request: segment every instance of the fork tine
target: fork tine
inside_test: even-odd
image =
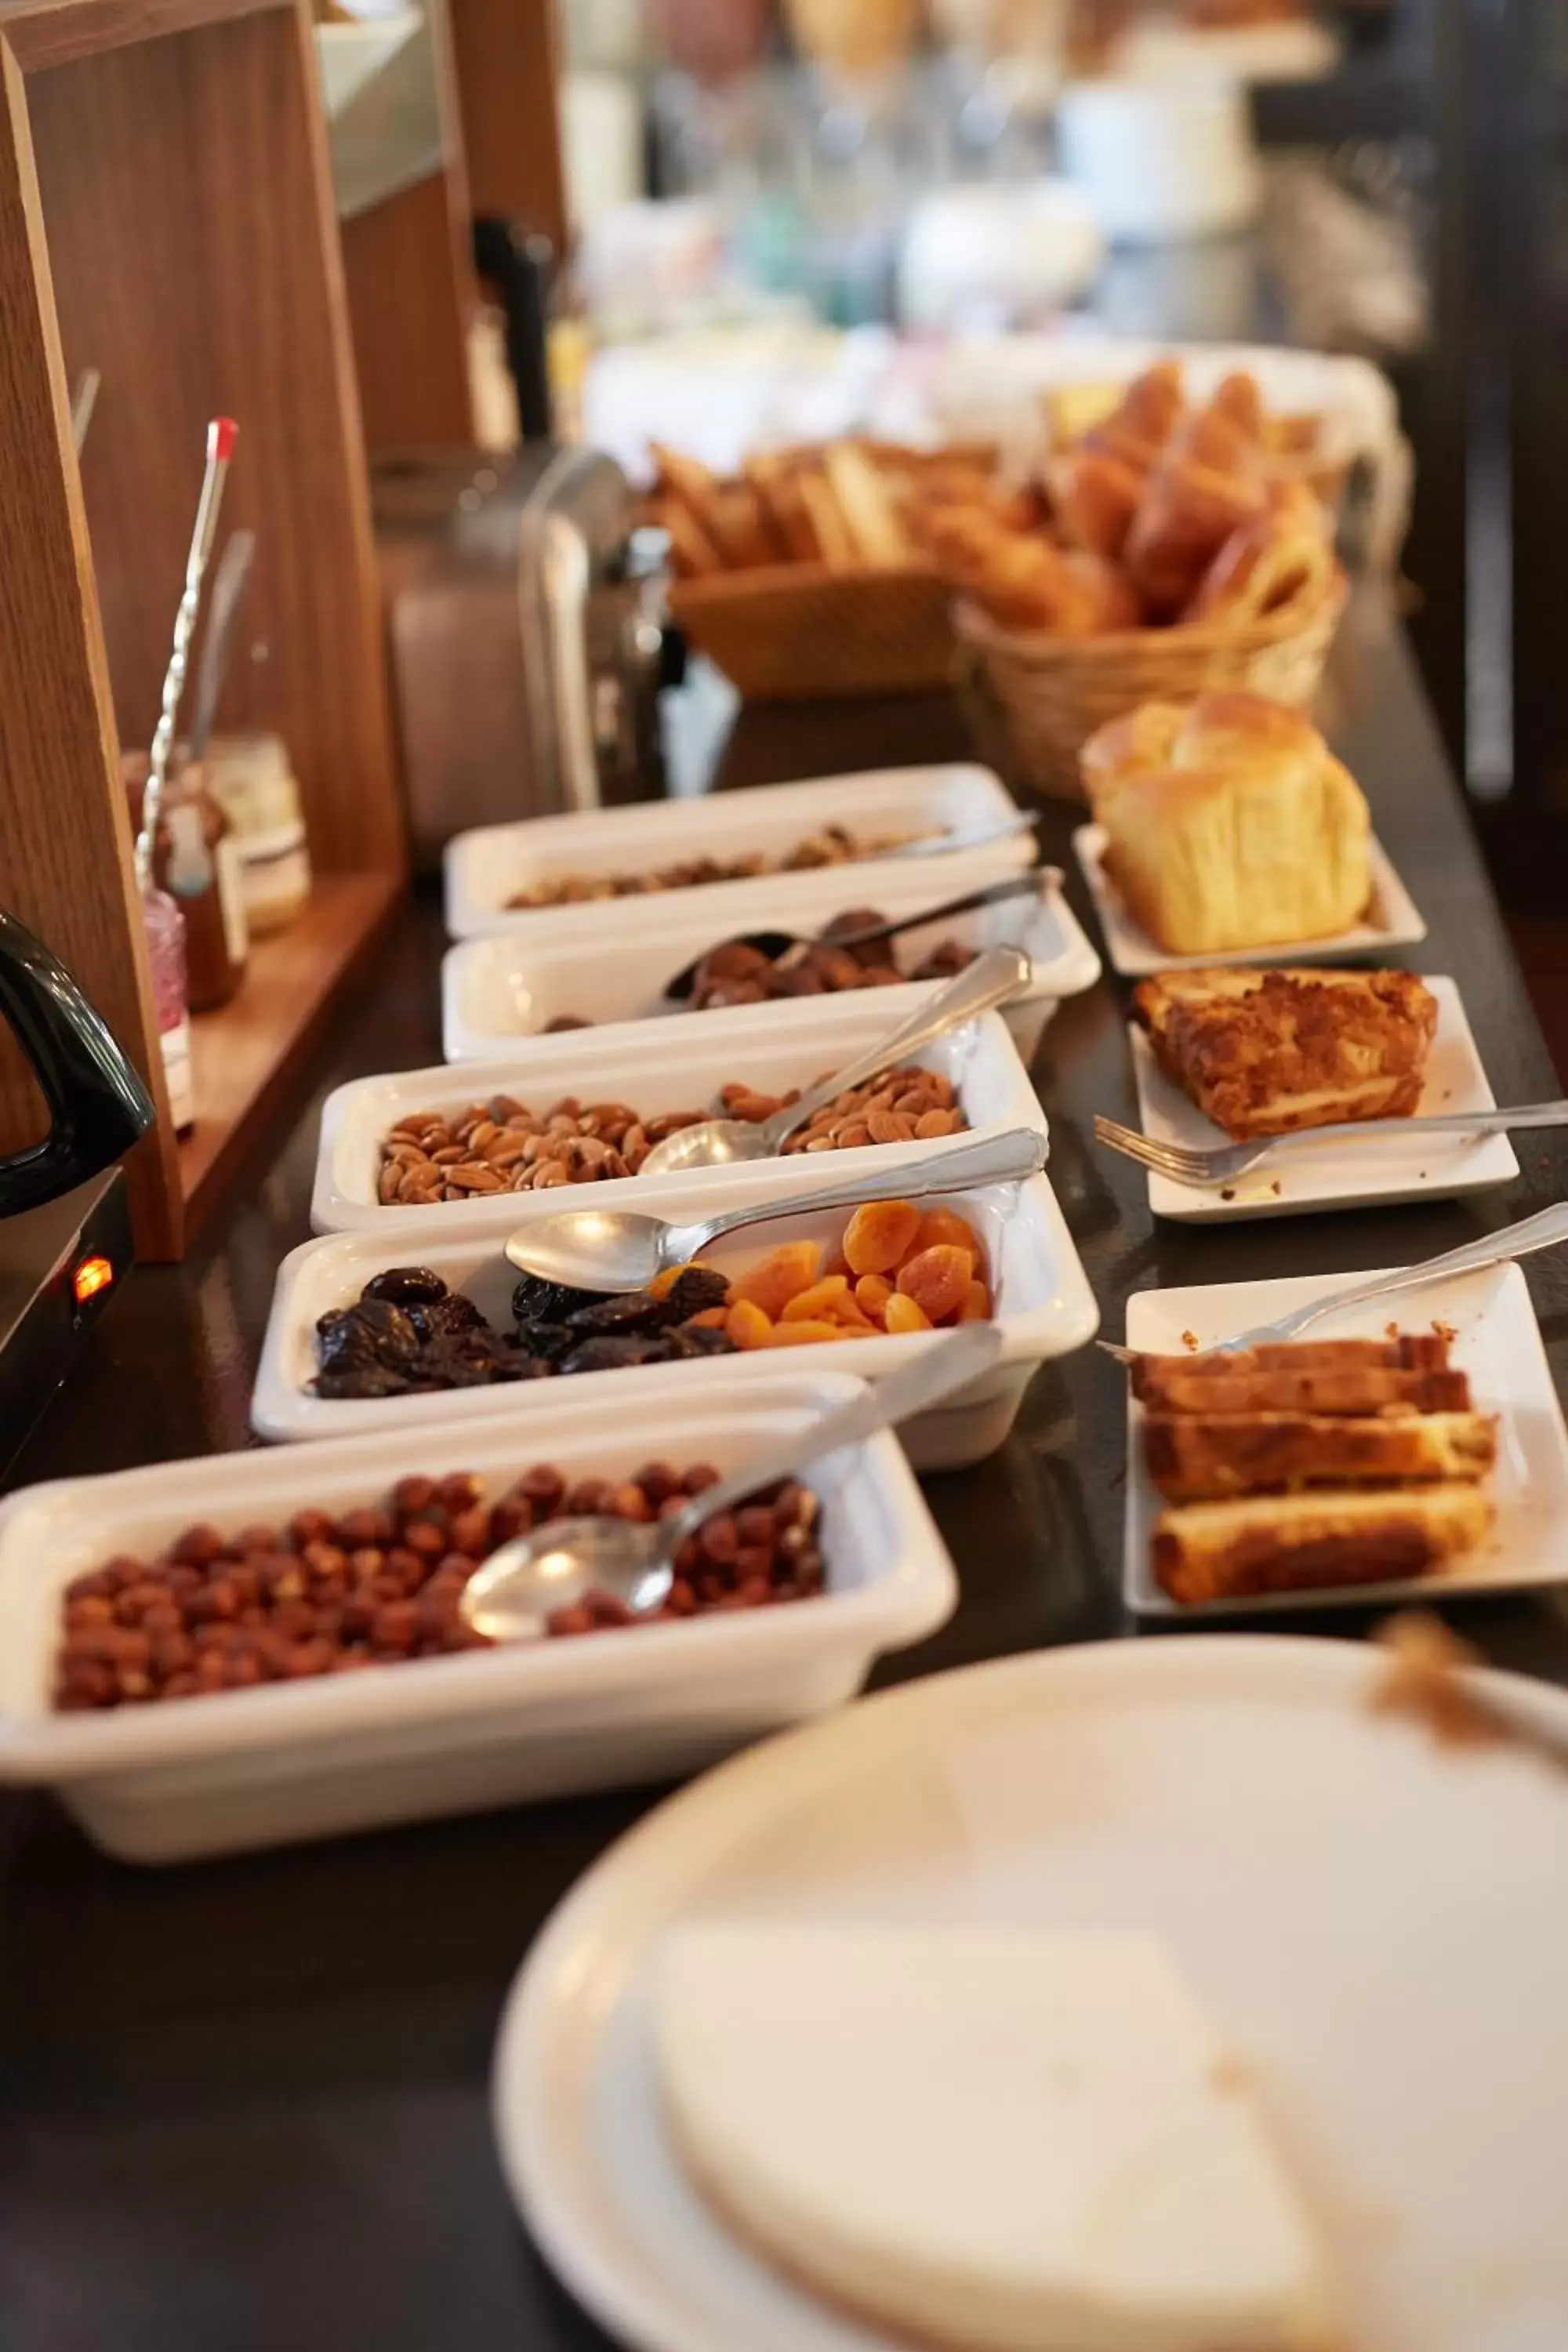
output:
[[[1213,1171],[1207,1156],[1188,1147],[1171,1144],[1149,1137],[1097,1114],[1094,1124],[1096,1137],[1101,1142],[1147,1168],[1179,1181],[1203,1184],[1213,1181]]]

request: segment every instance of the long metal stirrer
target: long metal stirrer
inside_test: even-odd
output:
[[[83,369],[73,389],[71,416],[73,445],[79,459],[83,450],[101,382],[100,371],[94,367]]]
[[[208,423],[206,444],[206,465],[187,562],[183,593],[177,609],[171,656],[163,683],[161,710],[150,750],[150,770],[143,800],[142,826],[134,847],[138,887],[145,892],[151,881],[154,844],[180,702],[188,669],[188,657],[200,607],[202,586],[216,532],[226,472],[237,436],[237,425],[233,419],[221,417]]]

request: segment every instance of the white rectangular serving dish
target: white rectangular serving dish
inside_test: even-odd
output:
[[[267,1439],[314,1439],[372,1431],[459,1424],[501,1411],[521,1431],[567,1389],[580,1418],[638,1416],[654,1403],[690,1395],[693,1415],[704,1411],[703,1392],[730,1394],[775,1377],[780,1354],[767,1350],[486,1388],[371,1400],[323,1400],[306,1389],[315,1371],[314,1327],[321,1314],[353,1303],[373,1274],[402,1265],[426,1265],[471,1297],[491,1322],[506,1328],[516,1276],[500,1253],[506,1236],[531,1216],[554,1209],[554,1194],[518,1195],[443,1240],[426,1223],[403,1219],[307,1243],[288,1255],[279,1270],[252,1401],[252,1427]],[[1097,1305],[1047,1179],[1040,1174],[1023,1184],[930,1195],[921,1207],[950,1206],[974,1223],[985,1248],[1005,1349],[998,1364],[970,1388],[906,1424],[901,1433],[910,1460],[921,1469],[950,1468],[981,1460],[1005,1439],[1037,1365],[1085,1345],[1099,1327]],[[768,1195],[771,1181],[739,1172],[647,1180],[638,1192],[638,1210],[675,1217],[714,1212]],[[715,1244],[704,1260],[733,1274],[787,1240],[812,1238],[834,1247],[848,1217],[842,1209],[815,1217],[804,1211],[747,1229]],[[806,1344],[786,1351],[792,1368],[875,1377],[931,1342],[928,1334]]]
[[[506,936],[469,940],[447,951],[442,968],[443,1050],[448,1062],[498,1062],[515,1053],[521,1039],[554,1045],[559,1039],[544,1034],[551,1021],[568,1014],[598,1025],[666,1016],[663,985],[687,964],[737,927],[700,902],[716,893],[679,894],[685,903],[637,900],[635,913],[604,905],[571,909],[573,922],[549,938]],[[915,966],[942,939],[953,938],[977,950],[998,944],[1016,945],[1031,957],[1031,985],[1003,1014],[1026,1064],[1061,1000],[1094,986],[1101,963],[1059,888],[1047,875],[1039,897],[1025,895],[912,931],[894,946],[903,966]],[[952,862],[906,863],[809,876],[787,919],[804,933],[814,932],[858,903],[875,908],[890,919],[964,893],[973,877],[942,880]],[[675,1017],[684,1020],[758,1022],[821,1000],[799,999]],[[889,1026],[914,1009],[929,982],[876,992]],[[739,928],[780,923],[784,911],[771,908]]]
[[[1088,824],[1074,831],[1073,844],[1099,915],[1113,967],[1125,977],[1135,978],[1163,971],[1227,966],[1360,961],[1421,941],[1427,928],[1384,850],[1374,835],[1368,848],[1373,898],[1365,920],[1331,937],[1195,955],[1174,955],[1163,950],[1130,913],[1104,868],[1105,829]]]
[[[484,1474],[493,1495],[529,1465],[548,1459],[578,1475],[628,1475],[650,1457],[734,1467],[763,1444],[851,1396],[857,1379],[792,1369],[729,1394],[645,1396],[635,1421],[595,1422],[564,1390],[529,1415],[487,1417],[408,1433],[395,1426],[333,1444],[207,1457],[24,1489],[0,1507],[0,1780],[50,1785],[97,1843],[126,1861],[171,1862],[686,1774],[747,1741],[850,1698],[880,1653],[925,1636],[950,1615],[957,1592],[951,1562],[899,1446],[888,1433],[822,1459],[805,1475],[822,1499],[827,1592],[806,1602],[431,1659],[147,1706],[60,1715],[48,1706],[60,1595],[68,1581],[118,1552],[153,1553],[193,1523],[279,1522],[307,1505],[341,1511],[378,1501],[403,1474]]]
[[[1508,1136],[1343,1136],[1319,1143],[1305,1139],[1224,1186],[1195,1188],[1148,1172],[1149,1206],[1156,1216],[1184,1222],[1221,1222],[1461,1195],[1505,1185],[1519,1175],[1519,1163]],[[1424,982],[1437,1002],[1437,1024],[1416,1116],[1492,1109],[1496,1105],[1454,980],[1428,975]],[[1142,1133],[1155,1140],[1202,1148],[1231,1140],[1160,1070],[1145,1034],[1133,1023],[1129,1031]]]
[[[568,876],[640,872],[697,856],[732,856],[761,851],[779,857],[828,822],[862,834],[910,834],[969,829],[1012,816],[1016,806],[994,773],[978,765],[955,763],[880,771],[516,822],[462,832],[448,845],[445,862],[447,928],[454,940],[508,931],[546,937],[584,912],[584,903],[544,908],[509,908],[507,900],[528,887]],[[821,874],[819,868],[638,897],[638,911],[654,902],[700,900],[711,907],[721,931],[747,908],[762,908],[765,919]],[[927,876],[932,898],[955,894],[967,875],[979,881],[1026,866],[1034,856],[1033,838],[1024,833],[977,850],[896,861]],[[857,875],[879,880],[889,862],[868,860],[832,869],[845,882]],[[866,899],[857,882],[845,904]],[[602,916],[620,902],[594,901]]]
[[[417,1108],[454,1114],[487,1096],[503,1092],[542,1112],[567,1093],[585,1103],[620,1101],[648,1117],[687,1108],[721,1117],[720,1087],[741,1079],[773,1096],[808,1086],[898,1026],[884,1000],[902,990],[854,992],[774,1005],[767,1021],[752,1019],[752,1008],[588,1030],[525,1043],[505,1062],[455,1065],[353,1081],[331,1094],[324,1107],[310,1220],[316,1233],[329,1233],[397,1221],[440,1234],[495,1215],[497,1194],[422,1207],[381,1204],[377,1193],[381,1140],[400,1118]],[[1026,1127],[1047,1133],[1046,1116],[1003,1020],[994,1011],[927,1046],[914,1060],[952,1082],[970,1126],[952,1145],[983,1132]],[[941,1141],[866,1147],[832,1155],[793,1155],[751,1164],[747,1172],[766,1182],[799,1183],[828,1163],[838,1179],[941,1150]],[[690,1171],[709,1183],[725,1171]]]
[[[1162,1504],[1143,1465],[1142,1407],[1129,1396],[1129,1445],[1124,1570],[1124,1602],[1140,1615],[1184,1620],[1392,1603],[1538,1587],[1568,1580],[1568,1438],[1522,1269],[1517,1263],[1432,1284],[1324,1317],[1305,1337],[1383,1339],[1391,1326],[1419,1331],[1439,1322],[1455,1331],[1452,1361],[1469,1375],[1475,1409],[1499,1416],[1498,1464],[1491,1484],[1497,1522],[1479,1549],[1428,1576],[1352,1586],[1340,1585],[1199,1604],[1175,1602],[1159,1587],[1152,1571],[1150,1538]],[[1194,1338],[1200,1349],[1263,1324],[1305,1303],[1376,1277],[1359,1273],[1134,1293],[1127,1302],[1126,1343],[1139,1351],[1182,1355]]]

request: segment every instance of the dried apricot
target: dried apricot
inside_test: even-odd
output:
[[[959,1312],[958,1319],[960,1323],[988,1319],[992,1312],[992,1302],[986,1283],[974,1277],[970,1282]]]
[[[825,1342],[837,1342],[847,1336],[842,1327],[825,1320],[805,1318],[792,1321],[782,1321],[772,1328],[763,1345],[769,1348]]]
[[[702,1310],[688,1318],[685,1328],[721,1328],[725,1327],[729,1310],[726,1307],[717,1306]]]
[[[920,1222],[920,1213],[911,1202],[893,1201],[863,1204],[854,1212],[843,1236],[843,1251],[849,1266],[856,1275],[886,1273],[896,1267],[913,1244]]]
[[[931,1320],[915,1299],[901,1292],[895,1292],[888,1300],[885,1310],[886,1328],[889,1334],[897,1335],[931,1328]]]
[[[868,1275],[858,1278],[855,1286],[855,1298],[865,1313],[875,1316],[884,1309],[893,1292],[893,1284],[881,1275]]]
[[[974,1255],[966,1248],[939,1243],[905,1260],[897,1276],[898,1292],[915,1300],[933,1325],[955,1316],[963,1305],[973,1275]]]
[[[835,1301],[848,1295],[848,1280],[845,1275],[825,1276],[805,1290],[796,1294],[784,1307],[782,1320],[790,1321],[818,1318],[828,1311]]]
[[[853,1272],[841,1249],[835,1251],[821,1271],[822,1278],[827,1278],[839,1275],[850,1277]]]
[[[851,1293],[845,1291],[834,1295],[824,1301],[820,1309],[823,1318],[852,1331],[871,1332],[877,1328],[868,1318]]]
[[[771,1320],[776,1320],[789,1300],[816,1282],[823,1253],[819,1243],[801,1241],[782,1244],[738,1277],[731,1285],[731,1302],[748,1301],[758,1306]]]
[[[918,1253],[937,1245],[952,1245],[969,1250],[977,1265],[984,1264],[984,1253],[977,1235],[966,1221],[951,1209],[938,1208],[926,1212],[921,1218],[911,1254]]]
[[[666,1268],[655,1276],[647,1287],[649,1296],[661,1300],[667,1296],[681,1275],[694,1269],[694,1263]]]
[[[767,1344],[774,1327],[770,1318],[752,1299],[742,1299],[731,1305],[726,1312],[725,1329],[739,1349],[754,1349]]]

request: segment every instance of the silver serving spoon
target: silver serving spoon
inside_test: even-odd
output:
[[[738,934],[712,944],[664,983],[663,999],[673,1005],[686,1003],[693,992],[703,964],[721,947],[745,946],[775,962],[794,950],[825,945],[846,950],[882,942],[944,919],[1026,896],[1041,897],[1047,888],[1058,887],[1063,879],[1059,869],[1037,865],[1026,871],[910,913],[833,936],[812,936],[777,929]]]
[[[876,860],[929,857],[974,849],[1036,830],[1040,822],[1040,811],[1016,810],[1007,818],[966,828],[959,828],[912,840],[876,853]]]
[[[639,1175],[658,1174],[776,1157],[789,1136],[844,1091],[875,1076],[935,1039],[1022,993],[1031,982],[1031,961],[1014,946],[992,948],[949,982],[918,1013],[835,1072],[802,1092],[798,1099],[761,1122],[719,1118],[677,1130],[656,1146],[640,1164]]]
[[[657,1611],[668,1596],[679,1548],[705,1521],[829,1452],[854,1444],[935,1403],[982,1376],[998,1360],[1003,1338],[994,1324],[976,1322],[942,1335],[906,1364],[858,1395],[751,1457],[741,1468],[707,1487],[668,1517],[642,1523],[610,1515],[563,1518],[520,1536],[490,1555],[464,1588],[459,1605],[467,1623],[493,1641],[536,1639],[546,1632],[549,1616],[596,1592],[615,1599],[637,1617]]]
[[[679,1223],[647,1213],[596,1207],[530,1217],[512,1231],[504,1246],[504,1256],[521,1272],[575,1288],[605,1293],[633,1292],[645,1286],[662,1271],[687,1264],[722,1235],[758,1223],[892,1199],[911,1199],[1026,1180],[1045,1167],[1048,1148],[1045,1135],[1021,1129],[953,1148],[934,1149],[920,1159],[822,1187],[779,1192],[702,1219]],[[623,1189],[596,1185],[595,1193]]]

